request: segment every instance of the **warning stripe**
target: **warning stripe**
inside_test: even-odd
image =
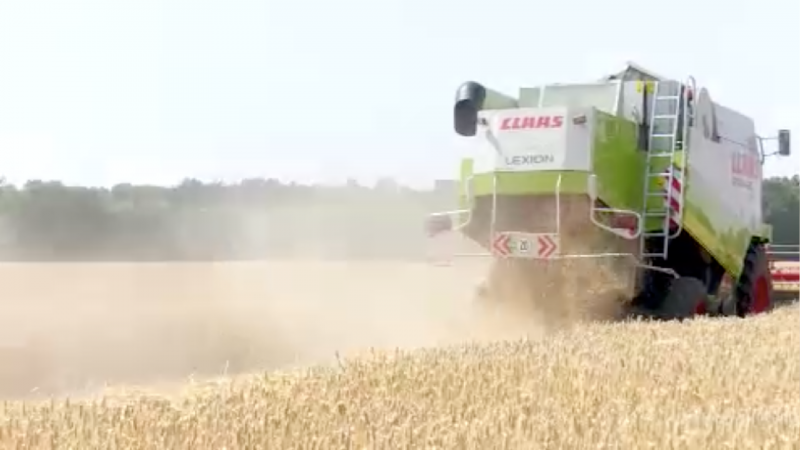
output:
[[[672,188],[669,192],[669,198],[665,199],[666,204],[669,209],[670,228],[676,228],[680,226],[681,215],[683,204],[682,200],[683,182],[683,171],[677,164],[672,163],[665,173],[666,174],[672,173],[672,179],[671,184]],[[663,188],[666,194],[667,189]]]

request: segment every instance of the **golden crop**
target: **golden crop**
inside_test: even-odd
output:
[[[182,393],[167,395],[116,391],[96,400],[4,403],[0,417],[0,444],[1,448],[118,449],[349,449],[388,448],[470,449],[605,448],[654,449],[684,448],[711,449],[800,448],[800,309],[796,304],[763,316],[746,319],[702,319],[684,323],[591,324],[534,340],[507,341],[403,352],[376,352],[328,366],[187,385]]]

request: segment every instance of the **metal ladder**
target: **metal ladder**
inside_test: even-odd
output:
[[[676,152],[684,148],[688,130],[688,117],[680,117],[687,109],[686,100],[681,83],[667,80],[654,82],[653,95],[649,117],[647,152],[645,169],[642,219],[646,225],[654,219],[660,220],[660,227],[655,230],[644,230],[640,238],[640,257],[645,258],[667,258],[669,241],[680,233],[680,228],[674,233],[670,234],[671,213],[670,202],[674,192],[673,182],[676,168],[674,164]],[[659,243],[648,250],[645,243],[651,239]],[[681,206],[683,202],[684,190],[680,189],[678,195]],[[654,199],[659,199],[658,206],[652,204]],[[681,227],[682,217],[678,217],[677,222]],[[654,178],[662,182],[653,185]],[[666,162],[666,171],[657,167],[663,167]],[[682,216],[683,208],[681,207],[679,216]]]

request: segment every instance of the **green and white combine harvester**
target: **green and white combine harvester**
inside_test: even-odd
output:
[[[620,300],[623,313],[663,319],[684,319],[698,314],[743,316],[767,311],[775,304],[767,250],[772,228],[762,222],[762,165],[765,158],[764,141],[777,140],[777,155],[789,156],[791,144],[788,129],[766,138],[757,135],[753,119],[712,100],[707,89],[697,87],[693,78],[681,82],[662,77],[630,63],[623,71],[596,82],[523,87],[516,98],[501,94],[472,81],[458,87],[454,108],[454,131],[472,142],[476,154],[461,161],[460,210],[431,214],[425,227],[432,236],[448,230],[458,232],[482,246],[495,265],[482,291],[482,297],[504,301],[504,271],[523,271],[522,278],[529,277],[527,296],[551,282],[533,272],[551,273],[548,268],[589,262],[612,263],[630,281]],[[580,284],[567,274],[562,283]]]

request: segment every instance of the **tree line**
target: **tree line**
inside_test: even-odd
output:
[[[387,179],[372,186],[364,186],[352,181],[339,186],[312,186],[281,182],[273,179],[247,179],[235,184],[209,183],[187,178],[178,185],[169,187],[121,184],[108,188],[69,186],[57,181],[30,181],[20,187],[0,181],[0,259],[8,261],[84,261],[232,260],[298,257],[333,258],[385,258],[418,259],[427,253],[428,245],[421,222],[428,212],[455,207],[455,186],[451,185],[429,190],[417,190],[401,186]],[[775,243],[798,244],[800,191],[796,175],[792,178],[771,178],[763,186],[765,220],[774,225],[773,235]]]

